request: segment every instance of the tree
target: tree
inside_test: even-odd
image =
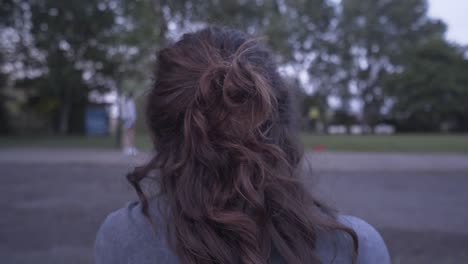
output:
[[[115,11],[116,5],[114,1],[97,1],[93,0],[75,1],[47,0],[33,0],[22,3],[27,6],[27,11],[30,15],[30,31],[33,41],[28,48],[37,50],[40,55],[33,58],[45,69],[42,75],[30,82],[34,85],[27,88],[37,90],[36,96],[52,99],[57,107],[53,111],[55,127],[60,133],[79,132],[83,130],[83,122],[84,108],[87,104],[89,91],[95,89],[101,90],[110,89],[115,85],[113,75],[119,62],[112,59],[111,53],[117,51],[110,46],[117,32],[115,22],[116,15]]]
[[[62,133],[81,131],[83,109],[87,102],[88,93],[93,90],[119,89],[125,86],[147,87],[151,76],[155,50],[174,38],[178,32],[208,24],[228,25],[258,35],[267,35],[269,44],[279,53],[278,62],[296,67],[305,61],[300,52],[306,51],[310,53],[319,46],[313,40],[323,33],[330,19],[330,5],[326,0],[303,1],[298,0],[282,1],[276,0],[260,2],[256,1],[146,0],[133,1],[115,0],[89,0],[68,2],[57,0],[12,0],[15,20],[24,21],[14,29],[21,34],[21,48],[15,51],[15,60],[23,65],[18,76],[13,76],[16,86],[28,96],[27,104],[29,108],[47,110],[55,129]],[[35,75],[22,74],[31,68]]]
[[[157,47],[179,35],[173,33],[195,30],[208,24],[233,27],[258,36],[267,36],[266,40],[278,55],[277,60],[282,66],[287,65],[294,68],[298,72],[307,68],[311,64],[310,57],[316,54],[324,54],[325,43],[328,41],[331,23],[335,18],[336,13],[332,3],[325,0],[311,0],[307,1],[299,0],[280,1],[276,0],[262,1],[230,1],[202,0],[183,0],[165,1],[141,0],[129,2],[126,6],[127,14],[136,26],[131,34],[139,45],[139,49],[144,55],[140,61],[135,64],[134,70],[139,66],[152,64],[143,61],[153,57],[149,56]],[[325,89],[316,89],[322,99],[320,108],[326,108],[326,96],[330,93]],[[148,11],[152,5],[157,7],[152,15]],[[157,19],[150,18],[156,14]],[[319,75],[320,78],[327,78],[323,75]],[[161,13],[156,11],[165,10]],[[147,26],[152,25],[152,29]]]
[[[57,130],[61,132],[77,132],[81,130],[83,110],[90,91],[138,89],[149,86],[152,75],[155,51],[167,43],[179,37],[181,32],[191,31],[210,24],[231,26],[255,35],[267,37],[267,42],[274,50],[280,65],[297,73],[307,71],[311,77],[308,84],[321,114],[326,113],[327,99],[331,96],[339,97],[342,103],[340,111],[350,112],[350,101],[357,99],[363,104],[363,123],[372,126],[381,120],[384,108],[391,103],[385,83],[386,78],[405,69],[405,52],[414,46],[423,45],[432,39],[441,39],[446,26],[439,21],[427,18],[427,2],[423,0],[394,1],[380,0],[342,0],[339,6],[328,0],[269,0],[265,1],[173,0],[89,0],[68,2],[59,0],[6,0],[10,5],[2,5],[2,12],[13,5],[12,20],[24,22],[14,26],[22,39],[13,59],[24,65],[20,73],[32,72],[36,74],[21,74],[11,73],[18,89],[24,91],[29,98],[28,104],[30,108],[48,112]],[[5,99],[0,98],[0,108]]]
[[[339,49],[340,64],[344,67],[343,71],[346,75],[343,79],[344,84],[341,88],[344,95],[352,95],[359,99],[363,106],[362,112],[364,124],[372,127],[378,123],[382,115],[383,108],[386,103],[386,92],[383,86],[383,81],[387,75],[397,71],[404,60],[404,51],[415,45],[420,45],[434,38],[442,38],[446,26],[440,21],[428,18],[427,13],[428,5],[426,0],[400,0],[396,1],[378,0],[342,0],[338,34],[338,39],[341,43]]]
[[[386,88],[394,103],[392,110],[392,114],[400,130],[413,131],[438,131],[442,130],[463,131],[468,131],[468,60],[464,55],[466,50],[440,39],[434,39],[423,45],[415,47],[406,53],[406,61],[403,65],[404,69],[400,72],[395,73],[388,77],[386,84]]]
[[[8,49],[6,47],[4,41],[0,41],[0,125],[0,134],[6,134],[11,131],[11,127],[9,113],[6,105],[9,99],[9,96],[6,91],[7,89],[9,75],[6,73],[1,70],[6,62],[7,64],[7,58],[8,54],[4,51]],[[4,37],[4,31],[11,30],[15,23],[15,19],[14,14],[15,4],[13,0],[4,0],[0,6],[0,36]]]
[[[134,1],[118,0],[118,13],[117,18],[122,25],[119,29],[119,34],[115,34],[115,42],[123,51],[117,54],[118,58],[121,62],[118,70],[119,82],[118,89],[125,85],[125,83],[131,83],[135,86],[147,86],[152,73],[156,50],[167,43],[168,33],[167,16],[163,11],[168,1],[152,0],[144,0]]]
[[[0,70],[0,125],[1,123],[0,130],[0,134],[6,134],[10,132],[10,122],[7,109],[6,107],[6,103],[8,99],[7,95],[3,92],[7,84],[7,75],[3,73]],[[0,52],[0,66],[3,59],[3,57],[1,53]]]

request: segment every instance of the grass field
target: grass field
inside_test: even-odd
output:
[[[329,136],[319,135],[303,134],[302,136],[306,149],[312,149],[317,145],[323,145],[326,150],[349,151],[365,151],[388,152],[406,152],[439,153],[449,152],[450,153],[468,153],[468,135],[464,135],[460,134],[456,135],[417,134],[385,135],[370,135],[360,136],[338,135]]]
[[[73,135],[69,136],[20,136],[0,137],[0,148],[13,147],[34,147],[57,148],[89,148],[108,149],[117,148],[117,141],[115,137],[111,136],[84,136]],[[143,135],[136,136],[136,144],[139,149],[147,150],[151,150],[151,143],[147,135]]]
[[[447,135],[425,134],[379,135],[352,136],[346,135],[324,135],[302,134],[302,138],[306,150],[321,149],[329,151],[361,151],[384,152],[408,152],[431,153],[468,153],[468,134]],[[110,149],[116,147],[116,138],[108,136],[97,137],[75,136],[12,136],[10,137],[0,137],[0,148],[13,147],[35,147],[58,148],[99,148]],[[146,135],[141,134],[137,137],[136,142],[138,148],[145,150],[151,149],[151,143]]]

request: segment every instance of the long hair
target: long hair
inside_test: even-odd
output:
[[[321,263],[314,251],[319,230],[332,230],[343,231],[351,236],[354,242],[355,260],[357,249],[357,237],[353,230],[338,223],[330,211],[306,191],[299,179],[302,169],[301,161],[303,157],[300,145],[293,92],[282,81],[271,53],[259,40],[237,31],[225,28],[209,27],[198,32],[186,34],[177,42],[159,51],[154,85],[147,97],[146,117],[157,152],[148,164],[135,170],[127,176],[140,197],[144,214],[149,218],[147,199],[140,186],[141,180],[157,169],[158,190],[165,203],[168,232],[167,239],[182,263],[250,263],[254,264],[269,263],[273,254],[289,263]]]

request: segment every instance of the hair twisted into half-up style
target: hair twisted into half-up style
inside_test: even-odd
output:
[[[140,187],[140,181],[153,170],[157,170],[158,189],[166,207],[165,216],[168,220],[168,239],[182,263],[269,263],[271,255],[277,255],[289,263],[321,263],[314,252],[318,230],[341,230],[352,236],[357,253],[357,239],[354,231],[338,223],[330,212],[307,192],[300,182],[302,151],[297,141],[299,136],[296,124],[294,95],[284,84],[278,72],[270,51],[258,40],[238,31],[222,28],[210,27],[198,32],[184,35],[181,40],[158,52],[155,86],[149,92],[147,106],[147,119],[157,152],[149,163],[129,174],[128,178],[139,194],[144,214],[149,217],[147,200]]]

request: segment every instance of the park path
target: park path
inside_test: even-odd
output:
[[[361,217],[377,228],[386,242],[394,263],[435,264],[444,263],[451,264],[468,263],[468,211],[466,207],[468,200],[468,155],[399,154],[335,152],[311,152],[306,155],[313,171],[303,176],[307,187],[343,213]],[[0,249],[1,263],[29,264],[34,263],[60,264],[65,263],[74,264],[93,263],[92,249],[97,229],[108,213],[124,205],[127,201],[136,199],[135,193],[125,179],[125,174],[135,165],[143,162],[150,156],[147,152],[134,157],[127,157],[114,150],[17,148],[13,149],[0,149],[0,211],[5,212],[0,219]]]
[[[382,153],[350,152],[308,152],[306,155],[307,159],[306,166],[309,165],[312,170],[321,171],[339,171],[346,172],[375,171],[398,172],[405,171],[442,172],[446,171],[461,172],[468,172],[468,155],[454,154]],[[149,153],[142,153],[136,156],[128,157],[116,150],[82,149],[58,149],[36,148],[11,148],[9,149],[0,149],[0,162],[16,163],[69,164],[109,164],[134,165],[143,163],[150,157]]]

